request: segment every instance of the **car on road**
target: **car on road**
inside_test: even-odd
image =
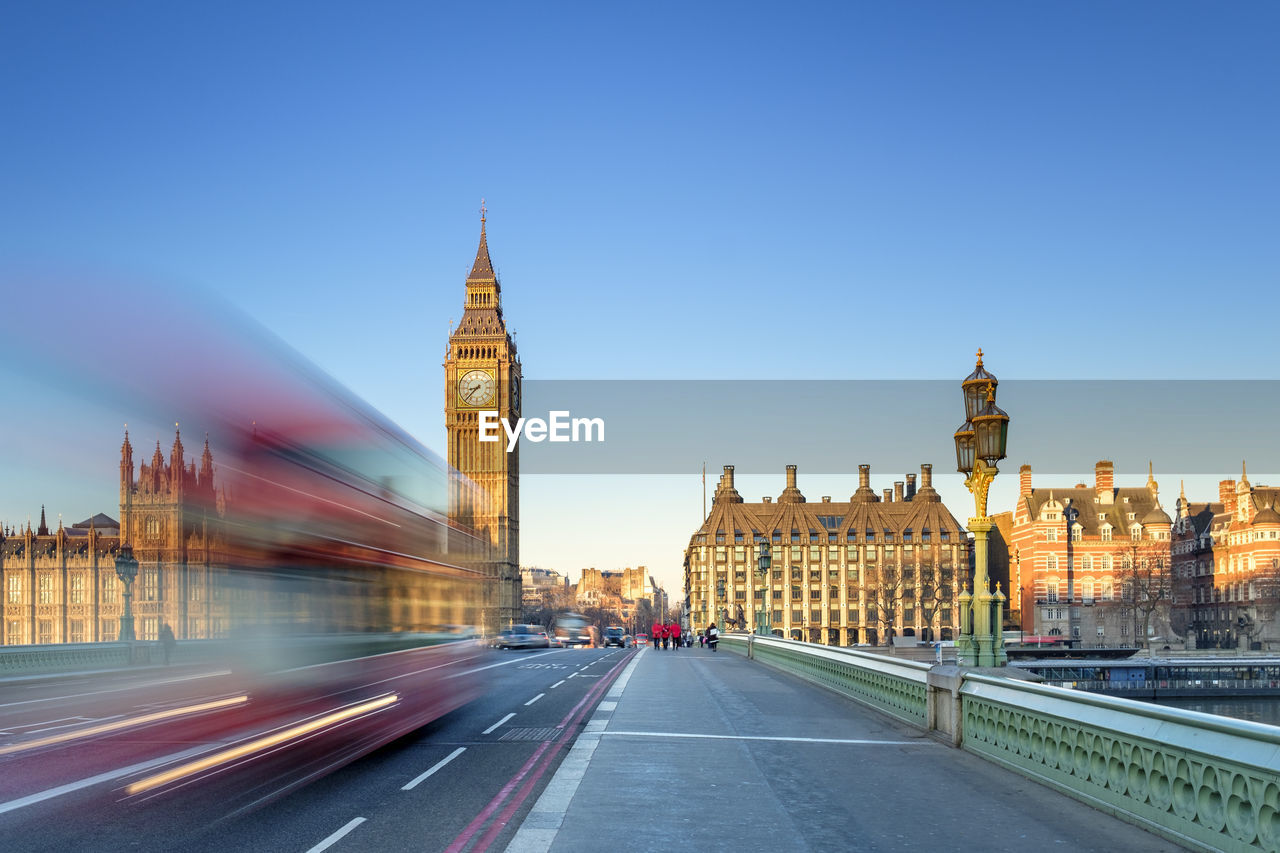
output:
[[[635,646],[644,646],[649,644],[649,635],[644,633],[638,633],[635,637]]]
[[[508,635],[504,630],[498,647],[502,649],[550,648],[550,639],[545,629],[539,625],[532,625],[523,624],[512,626]]]
[[[605,628],[603,642],[603,646],[607,648],[611,646],[615,646],[619,648],[626,648],[630,646],[631,639],[622,627],[616,626],[610,626]]]

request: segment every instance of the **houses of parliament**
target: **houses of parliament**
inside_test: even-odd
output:
[[[126,546],[139,564],[131,595],[136,638],[156,641],[163,625],[169,624],[178,640],[232,637],[237,627],[237,597],[247,594],[243,586],[228,582],[226,497],[218,481],[207,436],[198,458],[189,457],[177,427],[167,457],[158,441],[150,460],[134,466],[134,448],[126,430],[120,452],[118,522],[102,512],[77,524],[49,526],[43,506],[38,526],[0,526],[0,583],[4,604],[0,644],[11,645],[117,641],[120,635],[125,589],[116,572],[116,558]],[[521,601],[519,562],[519,449],[507,454],[502,444],[478,442],[478,412],[492,410],[513,421],[520,416],[521,366],[501,309],[501,284],[489,256],[483,210],[479,246],[465,284],[463,319],[451,330],[444,365],[448,466],[463,476],[450,478],[449,521],[476,534],[489,550],[479,558],[486,578],[482,617],[487,632],[519,620]]]

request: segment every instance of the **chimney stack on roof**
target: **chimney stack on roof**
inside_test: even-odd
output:
[[[1219,498],[1223,505],[1225,514],[1234,514],[1236,509],[1236,481],[1233,479],[1220,480],[1219,487]]]
[[[869,484],[870,476],[870,464],[859,464],[859,486],[853,495],[850,499],[851,502],[876,502],[876,495],[871,489]]]
[[[921,465],[921,473],[920,477],[921,483],[921,489],[932,488],[932,463],[926,463]]]
[[[906,474],[906,484],[905,499],[910,502],[914,497],[916,493],[916,474]]]
[[[778,499],[778,503],[801,503],[805,502],[805,498],[796,485],[797,481],[797,466],[793,464],[786,466],[786,486]]]
[[[904,498],[904,483],[901,481],[895,481],[894,486],[894,502],[902,502]]]
[[[885,488],[883,491],[883,498],[884,502],[889,503],[893,501],[894,494],[893,490],[889,488]]]
[[[1032,467],[1028,464],[1024,464],[1019,468],[1020,480],[1020,488],[1019,495],[1022,497],[1029,496],[1032,491]]]
[[[1114,504],[1114,463],[1105,459],[1096,463],[1095,468],[1095,492],[1101,504]]]

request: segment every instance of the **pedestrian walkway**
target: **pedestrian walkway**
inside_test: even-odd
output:
[[[716,652],[696,647],[673,652],[640,649],[612,687],[509,846],[508,853],[677,850],[714,851],[866,851],[963,849],[1023,853],[1028,850],[1099,851],[1169,851],[1180,847],[825,690],[722,649]]]

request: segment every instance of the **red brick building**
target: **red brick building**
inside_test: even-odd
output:
[[[1280,514],[1275,507],[1280,498],[1280,488],[1251,484],[1242,465],[1242,478],[1220,480],[1218,503],[1192,504],[1180,496],[1172,543],[1174,573],[1179,587],[1186,590],[1186,596],[1179,596],[1174,622],[1184,624],[1198,647],[1280,649],[1280,628],[1275,620],[1280,607]]]
[[[1100,460],[1095,467],[1095,484],[1079,483],[1069,488],[1033,488],[1031,466],[1021,466],[1019,495],[1014,509],[1010,542],[1010,574],[1020,588],[1010,589],[1010,598],[1019,601],[1023,631],[1032,635],[1060,637],[1080,646],[1135,646],[1148,643],[1181,643],[1168,623],[1173,596],[1170,547],[1171,520],[1160,504],[1158,486],[1151,472],[1143,487],[1115,487],[1113,462]]]

